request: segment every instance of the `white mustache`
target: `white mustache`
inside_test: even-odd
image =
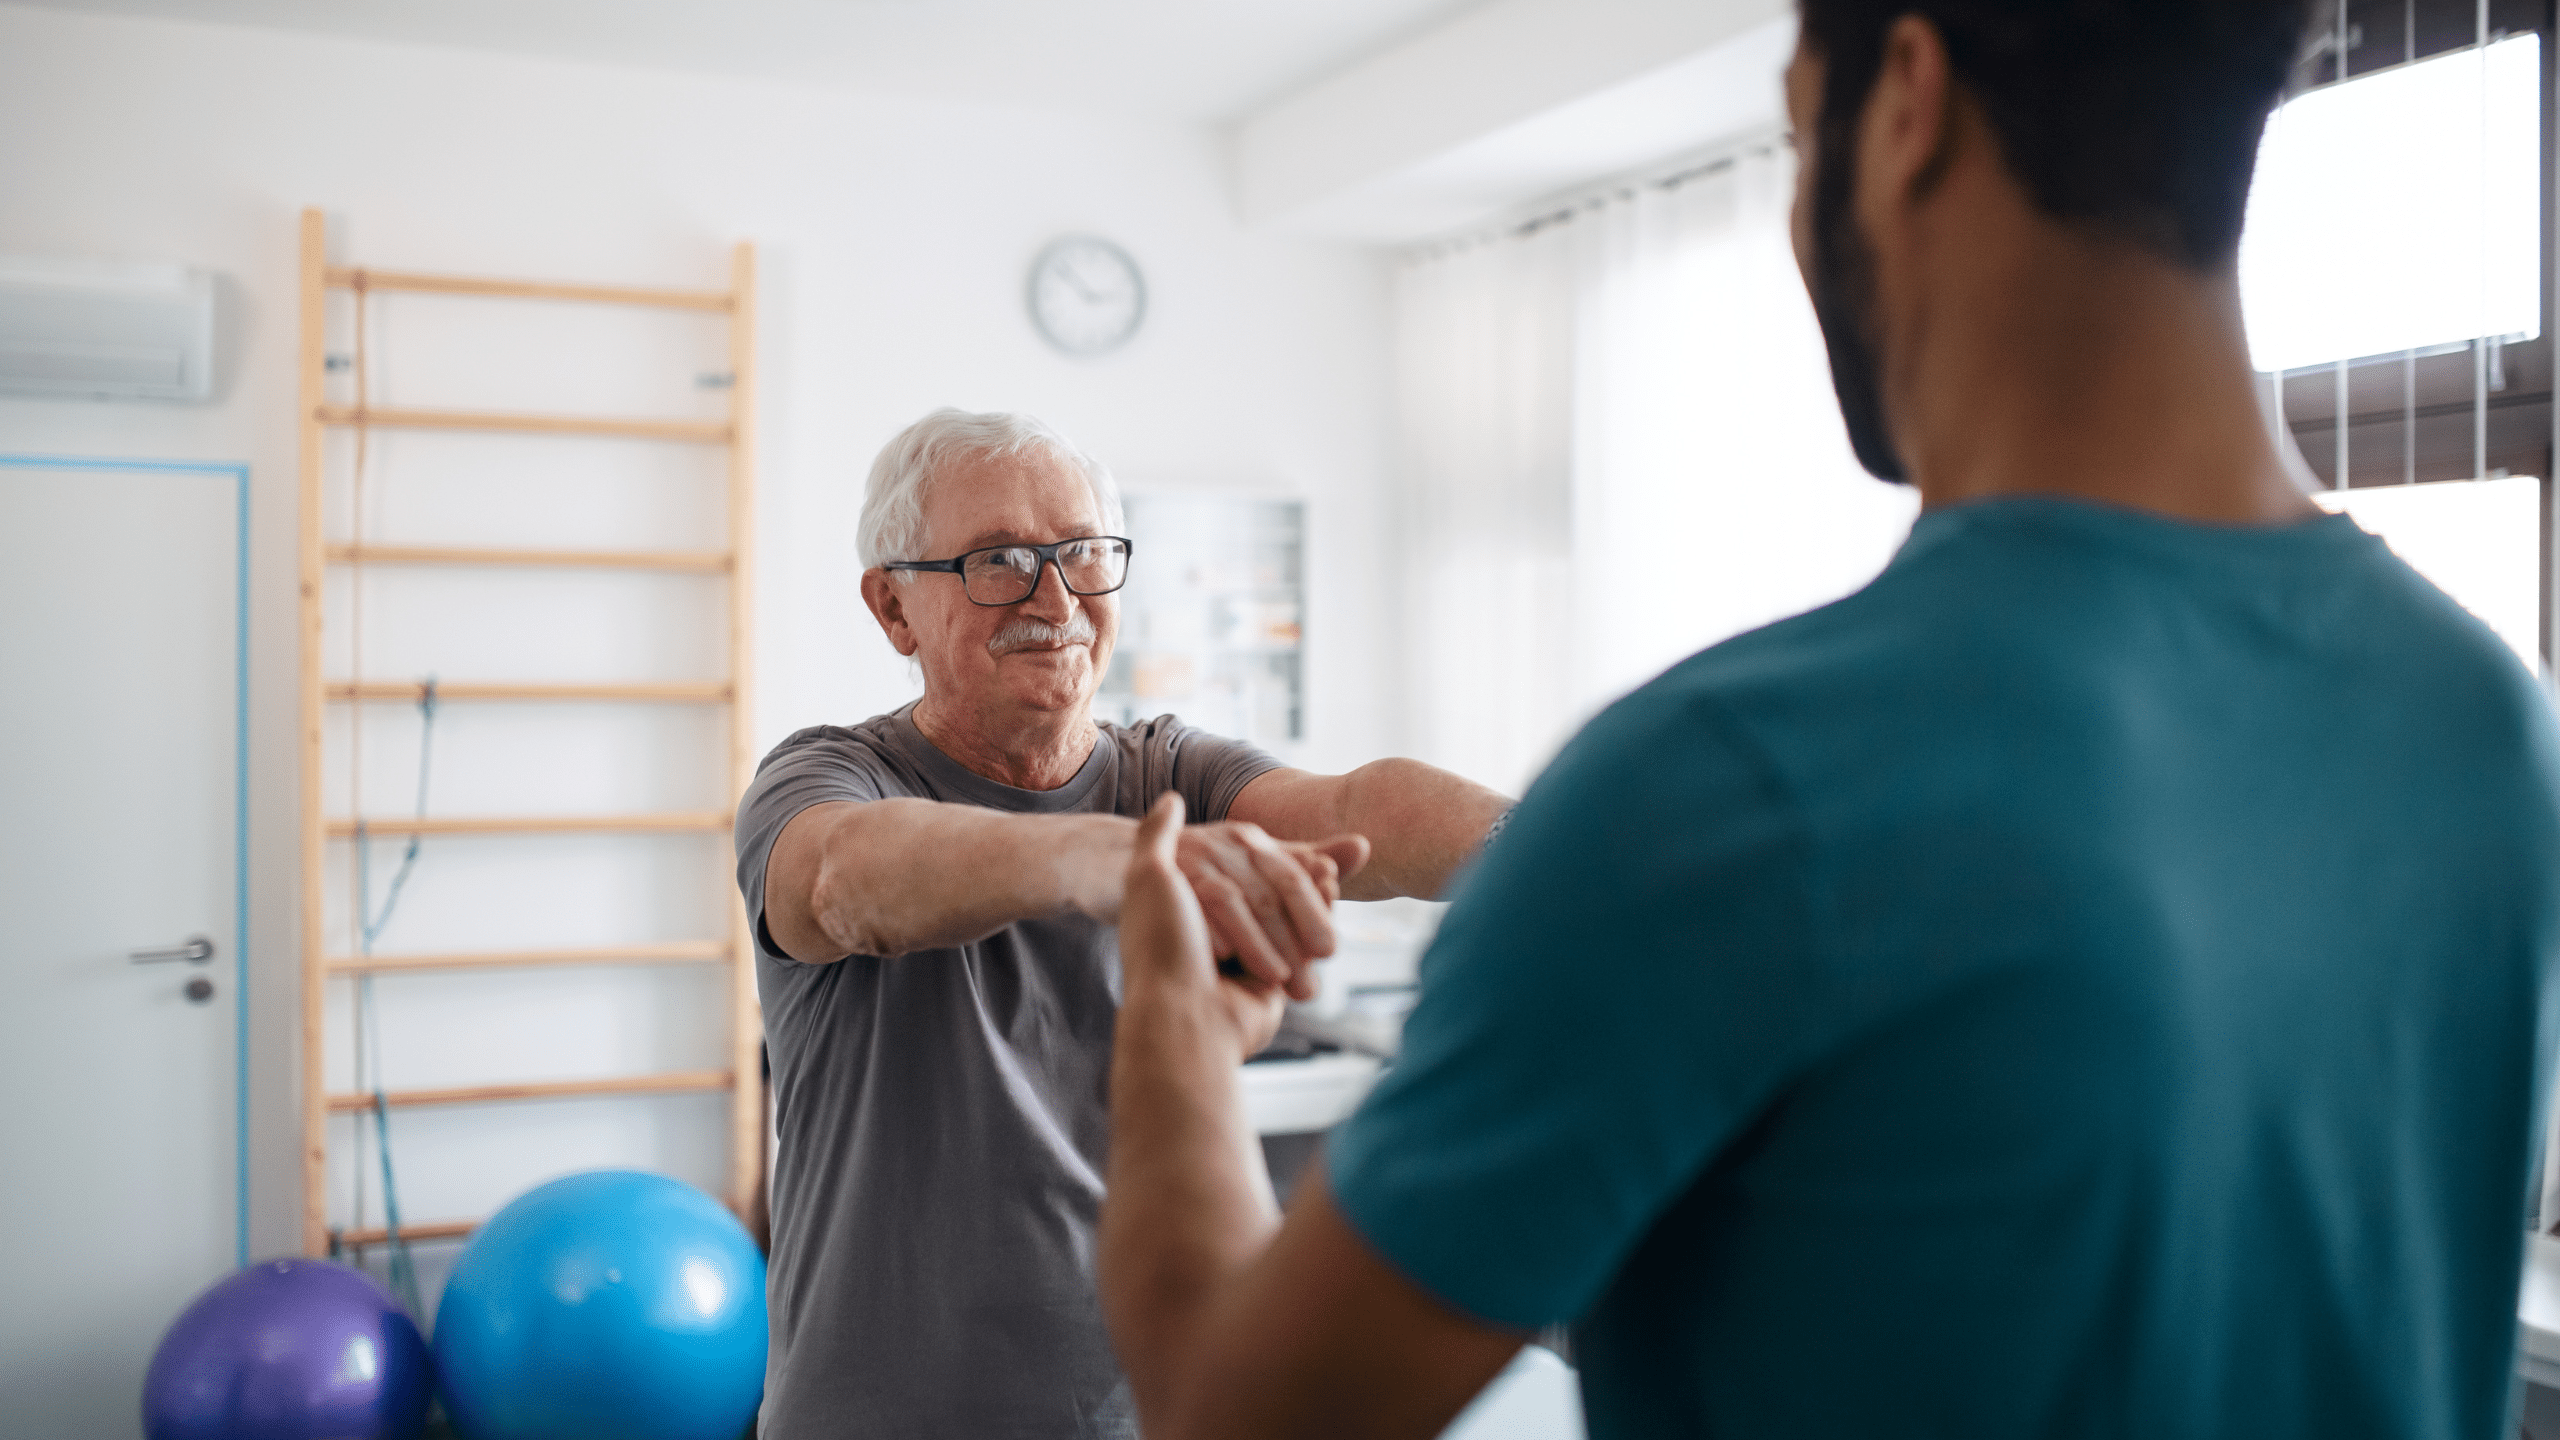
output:
[[[1096,639],[1096,632],[1090,622],[1078,615],[1062,626],[1027,617],[1017,619],[1001,628],[986,644],[991,655],[1001,656],[1016,650],[1090,644]]]

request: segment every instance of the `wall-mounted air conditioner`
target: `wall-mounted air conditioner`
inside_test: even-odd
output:
[[[0,392],[125,400],[205,401],[213,395],[214,287],[213,273],[173,264],[0,255]]]

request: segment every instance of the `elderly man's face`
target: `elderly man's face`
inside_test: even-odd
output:
[[[1117,640],[1117,595],[1081,596],[1068,592],[1054,566],[1047,566],[1030,598],[1010,606],[980,606],[967,599],[960,575],[922,572],[894,586],[904,624],[890,626],[893,642],[920,661],[934,702],[958,712],[1012,708],[1052,711],[1089,705]],[[1102,520],[1089,485],[1071,465],[1037,451],[1013,457],[969,457],[935,476],[926,489],[924,558],[943,559],[988,546],[1023,543],[1044,544],[1102,532]]]

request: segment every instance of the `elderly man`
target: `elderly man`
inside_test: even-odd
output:
[[[858,531],[865,601],[896,650],[920,662],[923,698],[857,725],[805,728],[769,754],[738,812],[739,879],[754,925],[779,1129],[763,1437],[1134,1437],[1135,1409],[1099,1317],[1092,1268],[1107,1137],[1106,1081],[1121,984],[1113,930],[1140,816],[1169,790],[1201,821],[1180,835],[1179,864],[1222,955],[1262,981],[1308,995],[1306,964],[1332,951],[1331,900],[1437,895],[1508,807],[1506,798],[1421,763],[1389,758],[1336,777],[1292,771],[1248,744],[1191,730],[1170,715],[1130,728],[1095,721],[1090,705],[1111,656],[1130,551],[1109,473],[1035,419],[942,409],[895,437],[874,465]]]

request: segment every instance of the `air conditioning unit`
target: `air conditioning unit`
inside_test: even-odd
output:
[[[198,402],[210,399],[213,388],[215,281],[212,272],[164,263],[0,255],[0,391],[61,397]]]

